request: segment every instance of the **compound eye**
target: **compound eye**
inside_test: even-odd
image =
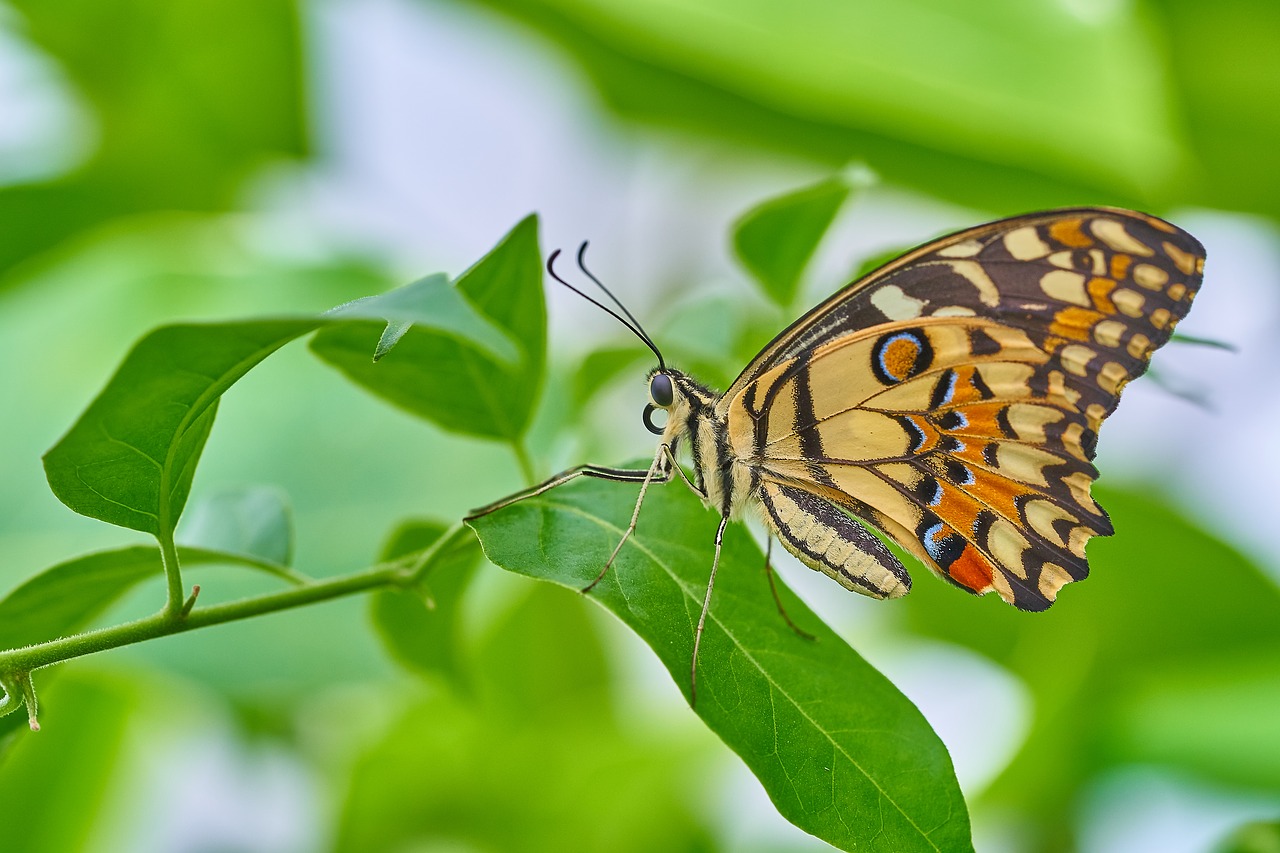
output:
[[[664,373],[657,373],[651,378],[650,387],[650,395],[652,400],[657,406],[665,408],[671,406],[674,401],[674,391],[671,377]]]

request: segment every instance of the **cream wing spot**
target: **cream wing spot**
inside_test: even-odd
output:
[[[871,303],[890,320],[906,320],[920,317],[927,302],[909,295],[896,285],[888,285],[879,288],[873,292],[870,298]]]
[[[982,265],[976,261],[968,260],[956,260],[946,262],[951,269],[971,283],[977,290],[980,301],[987,306],[994,307],[998,305],[1000,301],[999,289],[991,279]]]
[[[1048,500],[1040,499],[1033,499],[1025,503],[1023,513],[1030,527],[1048,541],[1064,547],[1068,544],[1055,528],[1054,523],[1063,520],[1075,521],[1075,518]]]
[[[1142,334],[1135,334],[1130,340],[1127,345],[1127,350],[1133,357],[1141,359],[1145,358],[1151,353],[1151,342],[1149,338]]]
[[[1093,329],[1094,337],[1097,342],[1105,346],[1114,347],[1119,345],[1126,328],[1122,322],[1115,320],[1105,320],[1096,324]]]
[[[970,258],[979,254],[985,246],[981,242],[975,239],[969,239],[941,249],[937,253],[940,257],[953,258]]]
[[[1128,373],[1124,366],[1116,362],[1107,362],[1099,373],[1098,380],[1099,386],[1109,393],[1118,396],[1128,379]]]
[[[1060,349],[1059,358],[1064,368],[1075,375],[1082,376],[1088,375],[1088,363],[1098,354],[1087,347],[1077,344],[1070,344]]]
[[[1028,577],[1023,564],[1023,554],[1031,545],[1012,523],[1002,517],[994,522],[988,534],[987,544],[989,552],[1002,566],[1016,576],[1024,580]]]
[[[1038,589],[1043,596],[1051,601],[1055,599],[1057,594],[1062,587],[1073,580],[1068,572],[1056,564],[1046,563],[1041,569],[1038,581]]]
[[[1063,419],[1064,413],[1054,408],[1034,404],[1016,403],[1008,407],[1008,420],[1019,439],[1039,443],[1047,441],[1045,426]]]
[[[1105,407],[1097,403],[1095,403],[1088,406],[1086,410],[1086,417],[1088,420],[1090,428],[1096,432],[1107,413]]]
[[[1154,252],[1150,247],[1130,235],[1121,222],[1112,219],[1099,217],[1093,220],[1091,224],[1091,229],[1093,233],[1113,250],[1146,257],[1154,256]]]
[[[1024,261],[1037,259],[1050,255],[1051,247],[1042,240],[1033,226],[1026,226],[1014,230],[1005,235],[1003,241],[1006,249],[1013,258]]]
[[[1092,302],[1086,292],[1085,285],[1085,277],[1079,273],[1062,270],[1052,270],[1044,275],[1040,281],[1041,290],[1047,295],[1056,300],[1086,307],[1092,307]]]
[[[1092,478],[1086,472],[1077,472],[1063,478],[1063,482],[1068,486],[1075,502],[1088,512],[1094,515],[1101,515],[1100,509],[1091,497]]]
[[[1051,371],[1049,375],[1049,383],[1048,388],[1050,397],[1055,400],[1060,400],[1074,409],[1081,398],[1080,392],[1066,385],[1066,378],[1061,371]]]
[[[1191,254],[1184,251],[1175,245],[1167,241],[1162,243],[1162,247],[1167,255],[1174,263],[1177,268],[1185,274],[1190,275],[1197,270],[1197,258]]]
[[[1133,268],[1133,280],[1142,287],[1151,290],[1160,291],[1168,281],[1168,274],[1161,268],[1148,264],[1139,264]]]
[[[1125,288],[1113,292],[1110,298],[1120,312],[1131,317],[1138,317],[1142,316],[1145,298],[1141,293]]]

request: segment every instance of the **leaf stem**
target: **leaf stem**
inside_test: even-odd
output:
[[[171,618],[180,617],[184,605],[185,595],[177,552],[173,534],[169,532],[156,535],[160,546],[163,567],[167,581],[167,597],[164,615]]]
[[[536,477],[531,459],[525,446],[522,438],[512,441],[512,447],[524,478],[526,485],[531,486],[536,482]]]
[[[186,600],[179,590],[178,611],[172,613],[168,607],[154,615],[119,625],[108,627],[0,653],[0,676],[23,673],[82,656],[195,629],[243,619],[367,591],[383,586],[406,586],[412,582],[412,576],[402,564],[385,564],[351,574],[313,582],[289,589],[232,602],[195,608],[193,592],[190,612],[182,613]],[[10,693],[6,702],[0,704],[0,711],[16,698]]]

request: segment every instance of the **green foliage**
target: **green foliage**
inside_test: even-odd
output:
[[[481,553],[475,538],[460,526],[450,530],[439,524],[427,521],[404,522],[395,530],[379,558],[383,562],[414,557],[416,583],[407,590],[380,590],[371,597],[371,615],[388,651],[405,666],[427,675],[438,674],[450,679],[457,685],[465,687],[468,675],[460,658],[460,613],[463,597],[477,569]]]
[[[766,201],[749,211],[735,224],[733,242],[737,256],[758,281],[772,300],[785,307],[795,300],[803,271],[825,233],[849,195],[849,185],[838,177]]]
[[[888,182],[971,207],[1010,213],[1090,201],[1157,210],[1186,204],[1280,215],[1280,171],[1261,167],[1280,144],[1280,118],[1256,106],[1266,102],[1280,77],[1280,56],[1271,48],[1280,29],[1280,12],[1267,0],[1238,0],[1212,6],[1190,0],[1164,0],[1148,5],[1082,7],[1006,0],[963,8],[932,0],[888,4],[831,0],[798,6],[774,4],[743,6],[727,0],[688,6],[617,0],[471,0],[539,30],[581,65],[610,107],[628,119],[662,127],[676,126],[735,150],[764,148],[840,167],[853,160],[865,163]]]
[[[1215,849],[1215,853],[1280,853],[1280,822],[1254,822],[1240,828],[1220,846]]]
[[[741,528],[733,527],[726,533],[720,574],[700,653],[696,713],[753,769],[782,814],[800,827],[842,848],[894,851],[970,849],[968,818],[945,749],[914,706],[790,593],[783,591],[789,615],[818,640],[808,642],[790,630],[776,610],[763,575],[764,556]],[[693,637],[712,560],[715,519],[678,483],[650,490],[637,534],[623,547],[613,567],[590,595],[634,629],[658,655],[682,691],[688,696]],[[627,525],[635,499],[635,489],[590,480],[564,487],[473,521],[488,558],[503,568],[580,590],[596,576]]]
[[[613,851],[709,851],[717,849],[691,804],[700,798],[690,778],[703,751],[683,737],[618,725],[605,653],[579,596],[541,584],[522,598],[479,643],[470,656],[476,696],[465,702],[448,693],[433,693],[408,705],[355,766],[335,840],[335,851],[458,848],[512,851],[608,850]]]
[[[39,392],[10,400],[5,544],[8,566],[43,565],[121,531],[45,518],[34,458],[67,419],[77,383],[155,318],[266,314],[246,321],[169,325],[140,340],[99,396],[45,458],[50,486],[69,507],[90,517],[168,538],[186,509],[175,562],[208,588],[191,613],[206,625],[237,613],[235,573],[204,573],[208,563],[248,566],[248,584],[287,584],[248,600],[277,609],[372,589],[372,631],[353,609],[266,618],[207,638],[226,670],[252,669],[247,649],[297,653],[297,669],[256,672],[233,701],[279,705],[280,731],[320,691],[297,677],[304,668],[328,682],[361,676],[365,718],[342,721],[344,761],[305,762],[331,770],[342,817],[326,831],[338,849],[519,849],[708,850],[724,846],[707,820],[709,750],[692,714],[637,723],[588,606],[575,589],[594,575],[628,517],[635,488],[584,482],[481,521],[492,555],[509,568],[554,581],[495,596],[468,529],[406,521],[372,569],[318,581],[293,571],[292,515],[281,499],[215,462],[219,438],[297,471],[301,568],[326,571],[350,557],[334,541],[367,551],[391,517],[460,513],[468,499],[517,476],[482,437],[558,460],[583,436],[582,409],[609,389],[638,382],[652,357],[632,340],[588,355],[570,379],[548,370],[537,220],[526,218],[487,257],[454,281],[442,273],[324,315],[269,319],[270,311],[325,304],[382,288],[388,273],[338,258],[313,267],[227,248],[224,232],[255,230],[264,167],[309,155],[309,93],[299,4],[282,0],[15,1],[7,27],[44,52],[94,125],[85,162],[55,179],[0,190],[0,287],[13,290],[5,307],[11,370],[39,374]],[[886,183],[973,208],[1007,213],[1074,203],[1120,203],[1157,211],[1193,207],[1280,215],[1280,115],[1267,108],[1280,77],[1280,10],[1264,0],[965,5],[936,2],[688,5],[612,0],[475,0],[544,33],[583,67],[609,107],[633,123],[700,135],[714,160],[759,162],[761,151],[784,152],[787,170],[864,163]],[[919,636],[968,647],[1019,679],[1033,697],[1031,727],[1021,751],[971,807],[1018,822],[1029,850],[1072,850],[1076,801],[1101,775],[1137,763],[1256,793],[1280,790],[1278,598],[1275,585],[1238,553],[1134,487],[1101,493],[1120,533],[1089,547],[1094,576],[1034,618],[920,578],[883,642]],[[703,651],[698,716],[745,757],[788,817],[847,849],[968,849],[968,818],[945,753],[912,706],[786,592],[790,612],[821,639],[808,645],[786,630],[767,595],[756,548],[732,527]],[[10,846],[37,852],[101,848],[104,798],[118,783],[128,727],[141,695],[94,666],[165,667],[191,675],[195,647],[174,639],[36,674],[45,733],[31,737],[22,713],[0,717],[0,789]],[[743,218],[733,246],[766,295],[673,301],[663,348],[673,362],[722,387],[789,317],[807,263],[846,192],[833,180],[761,204]],[[634,543],[592,596],[650,641],[678,688],[653,692],[678,703],[707,572],[714,519],[675,484],[651,493]],[[0,600],[0,657],[134,615],[164,570],[158,549],[110,541],[21,581]],[[252,381],[316,397],[307,412],[282,393],[274,408],[212,430],[222,394],[281,345],[319,329],[311,350],[370,393],[464,438],[420,430],[426,464],[412,490],[387,488],[377,475],[418,466],[384,445],[381,425],[355,421],[349,443],[326,442],[312,426],[342,421],[349,400],[257,370]],[[1276,853],[1275,823],[1243,826],[1222,853]],[[325,484],[329,461],[355,455],[375,474]],[[427,677],[390,685],[380,653]],[[342,495],[317,512],[315,496],[327,487]],[[370,708],[391,720],[371,733]],[[300,755],[306,736],[277,744]]]
[[[125,747],[126,725],[137,696],[107,679],[72,675],[51,688],[45,713],[46,731],[42,736],[24,738],[12,744],[0,778],[0,798],[6,818],[7,849],[33,853],[62,853],[82,849],[94,830],[96,817],[110,791],[119,754]]]
[[[287,0],[187,0],[178,13],[164,0],[123,0],[105,5],[94,0],[19,0],[11,4],[21,16],[31,40],[53,54],[98,125],[93,157],[73,174],[42,184],[0,188],[0,273],[72,236],[113,218],[158,210],[220,211],[232,208],[248,170],[270,160],[296,157],[306,152],[302,57],[295,4]]]

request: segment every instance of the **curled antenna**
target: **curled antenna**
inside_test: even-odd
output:
[[[548,274],[561,284],[614,317],[640,339],[658,358],[660,369],[665,369],[665,362],[661,353],[636,320],[620,301],[597,280],[582,264],[582,256],[587,244],[585,241],[579,251],[579,265],[583,272],[622,310],[621,314],[581,290],[560,277],[554,270],[554,262],[562,251],[557,249],[549,256],[546,267]]]

